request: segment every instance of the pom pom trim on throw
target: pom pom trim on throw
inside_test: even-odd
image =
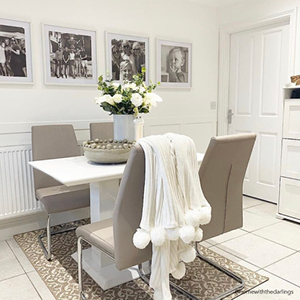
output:
[[[151,230],[151,240],[154,246],[158,246],[158,247],[162,245],[166,240],[166,230],[162,227],[157,227]]]
[[[193,241],[195,236],[195,228],[192,226],[185,226],[179,229],[179,235],[183,242],[187,244]]]
[[[196,256],[196,250],[191,246],[187,246],[187,248],[183,251],[179,253],[179,257],[183,262],[188,263],[189,263],[195,260]]]
[[[197,228],[195,234],[194,241],[199,242],[203,239],[203,230],[201,228]]]
[[[180,279],[185,275],[186,269],[185,264],[182,262],[180,262],[177,267],[175,271],[171,273],[174,278],[176,279]]]
[[[185,223],[190,226],[196,227],[199,226],[202,215],[200,211],[196,209],[192,210],[189,210],[185,215]]]
[[[200,217],[199,222],[201,225],[205,225],[208,224],[211,220],[211,207],[207,206],[205,207],[200,208]]]
[[[143,229],[137,229],[137,230],[133,236],[133,243],[138,249],[142,249],[146,248],[146,247],[150,242],[150,233],[147,231]]]

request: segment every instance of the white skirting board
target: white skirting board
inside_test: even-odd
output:
[[[35,230],[41,229],[46,227],[47,220],[47,216],[45,212],[41,210],[33,212],[27,213],[17,215],[17,216],[5,218],[0,219],[0,241],[13,237],[13,235],[30,231]],[[82,208],[84,209],[79,209],[62,213],[59,213],[51,215],[51,225],[56,225],[87,218],[90,216],[89,208]]]

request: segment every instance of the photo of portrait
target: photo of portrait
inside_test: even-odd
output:
[[[46,83],[59,84],[94,84],[97,82],[96,66],[95,32],[68,28],[56,27],[48,25],[44,25],[45,53]]]
[[[137,37],[110,33],[107,33],[107,72],[111,78],[115,81],[122,82],[125,80],[132,80],[132,76],[142,72],[142,69],[145,68],[146,72],[144,75],[144,80],[148,82],[149,75],[148,64],[149,50],[149,46],[148,38]]]
[[[30,24],[26,22],[22,22],[10,20],[0,19],[0,83],[28,83],[32,82],[31,49],[30,32]]]
[[[192,45],[188,43],[172,42],[171,41],[157,40],[157,80],[161,82],[161,87],[191,87],[191,55]]]

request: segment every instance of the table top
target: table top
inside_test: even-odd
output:
[[[78,157],[73,157],[54,159],[36,161],[28,162],[32,167],[43,172],[52,177],[63,184],[67,186],[73,186],[77,185],[103,181],[113,179],[117,179],[122,177],[126,164],[110,164],[108,165],[91,163],[85,156],[76,156]],[[205,155],[201,153],[197,153],[197,159],[200,166],[204,156]]]

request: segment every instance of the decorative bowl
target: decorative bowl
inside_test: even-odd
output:
[[[131,148],[135,143],[135,141],[130,142],[125,139],[122,141],[113,141],[112,139],[106,140],[102,140],[96,139],[94,140],[86,141],[83,143],[84,149],[84,154],[86,158],[90,161],[94,163],[110,164],[117,163],[122,163],[126,162],[130,154]]]

